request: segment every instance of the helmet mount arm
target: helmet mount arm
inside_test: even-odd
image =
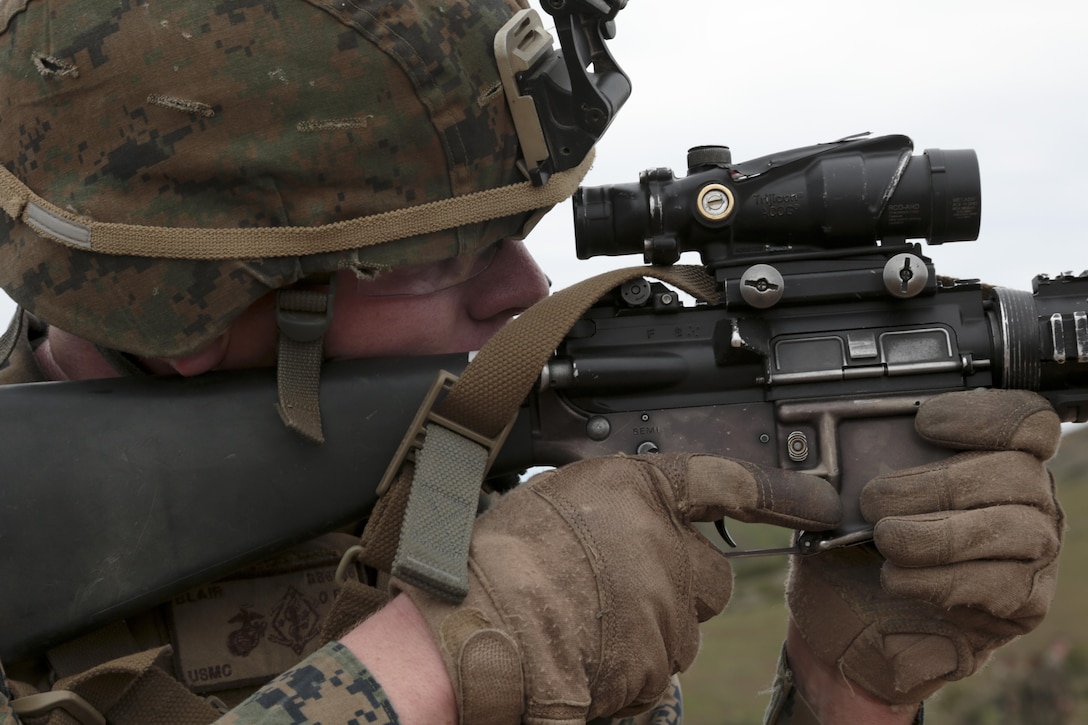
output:
[[[541,4],[554,20],[561,50],[557,52],[552,48],[552,39],[533,10],[520,10],[495,36],[495,53],[505,91],[521,144],[525,175],[537,186],[545,184],[550,175],[579,165],[606,130],[631,93],[631,82],[606,48],[606,41],[615,36],[614,17],[626,4],[626,0],[546,0]]]

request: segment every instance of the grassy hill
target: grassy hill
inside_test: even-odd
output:
[[[1068,523],[1058,593],[1047,620],[1035,631],[1002,649],[986,669],[967,680],[946,686],[927,707],[927,723],[966,725],[1031,725],[1088,722],[1088,577],[1083,576],[1088,558],[1088,427],[1067,433],[1058,456],[1051,463]],[[760,724],[787,620],[782,591],[786,563],[783,557],[741,560],[736,567],[735,595],[725,614],[703,625],[703,648],[693,667],[682,676],[687,722],[696,725],[753,725]],[[783,541],[767,540],[768,535],[782,537],[768,527],[737,527],[730,529],[743,548],[783,545]]]

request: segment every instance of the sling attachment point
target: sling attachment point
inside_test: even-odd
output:
[[[64,690],[59,690],[30,695],[13,700],[11,704],[16,715],[24,719],[47,715],[55,709],[61,709],[81,725],[106,725],[107,719],[83,698],[73,692]]]
[[[364,548],[359,545],[354,545],[345,551],[337,567],[335,574],[335,581],[338,587],[342,589],[350,579],[349,575],[363,552]]]
[[[391,572],[393,576],[454,604],[463,600],[468,590],[467,559],[472,530],[478,508],[480,488],[486,474],[510,432],[514,418],[493,438],[481,434],[433,411],[439,399],[459,378],[442,370],[433,384],[379,487],[379,495],[386,492],[406,461],[414,458],[415,468],[396,553]]]

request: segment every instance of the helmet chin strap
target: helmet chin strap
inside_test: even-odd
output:
[[[278,396],[277,411],[286,426],[314,443],[324,443],[324,437],[321,424],[319,394],[321,365],[323,360],[323,337],[331,322],[335,292],[335,276],[330,276],[323,289],[281,289],[276,292],[275,311],[279,332],[277,348],[277,382]]]
[[[319,444],[325,442],[321,424],[319,394],[321,365],[323,361],[323,338],[331,321],[335,291],[335,276],[330,276],[323,289],[285,289],[276,291],[275,312],[279,332],[277,346],[277,380],[278,400],[276,408],[285,425],[308,440]],[[96,344],[94,349],[121,376],[139,376],[149,374],[136,357],[117,350]]]

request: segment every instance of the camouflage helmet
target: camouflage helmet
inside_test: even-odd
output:
[[[490,40],[522,5],[514,0],[229,0],[157,2],[146,0],[14,0],[0,6],[0,199],[6,215],[0,223],[0,284],[15,301],[47,322],[102,345],[142,356],[174,357],[197,351],[224,331],[238,314],[263,295],[307,277],[350,268],[360,273],[470,253],[521,230],[531,206],[546,207],[559,199],[444,217],[439,212],[421,211],[391,235],[373,237],[376,221],[392,210],[420,209],[523,181],[517,169],[518,140],[505,99]]]

